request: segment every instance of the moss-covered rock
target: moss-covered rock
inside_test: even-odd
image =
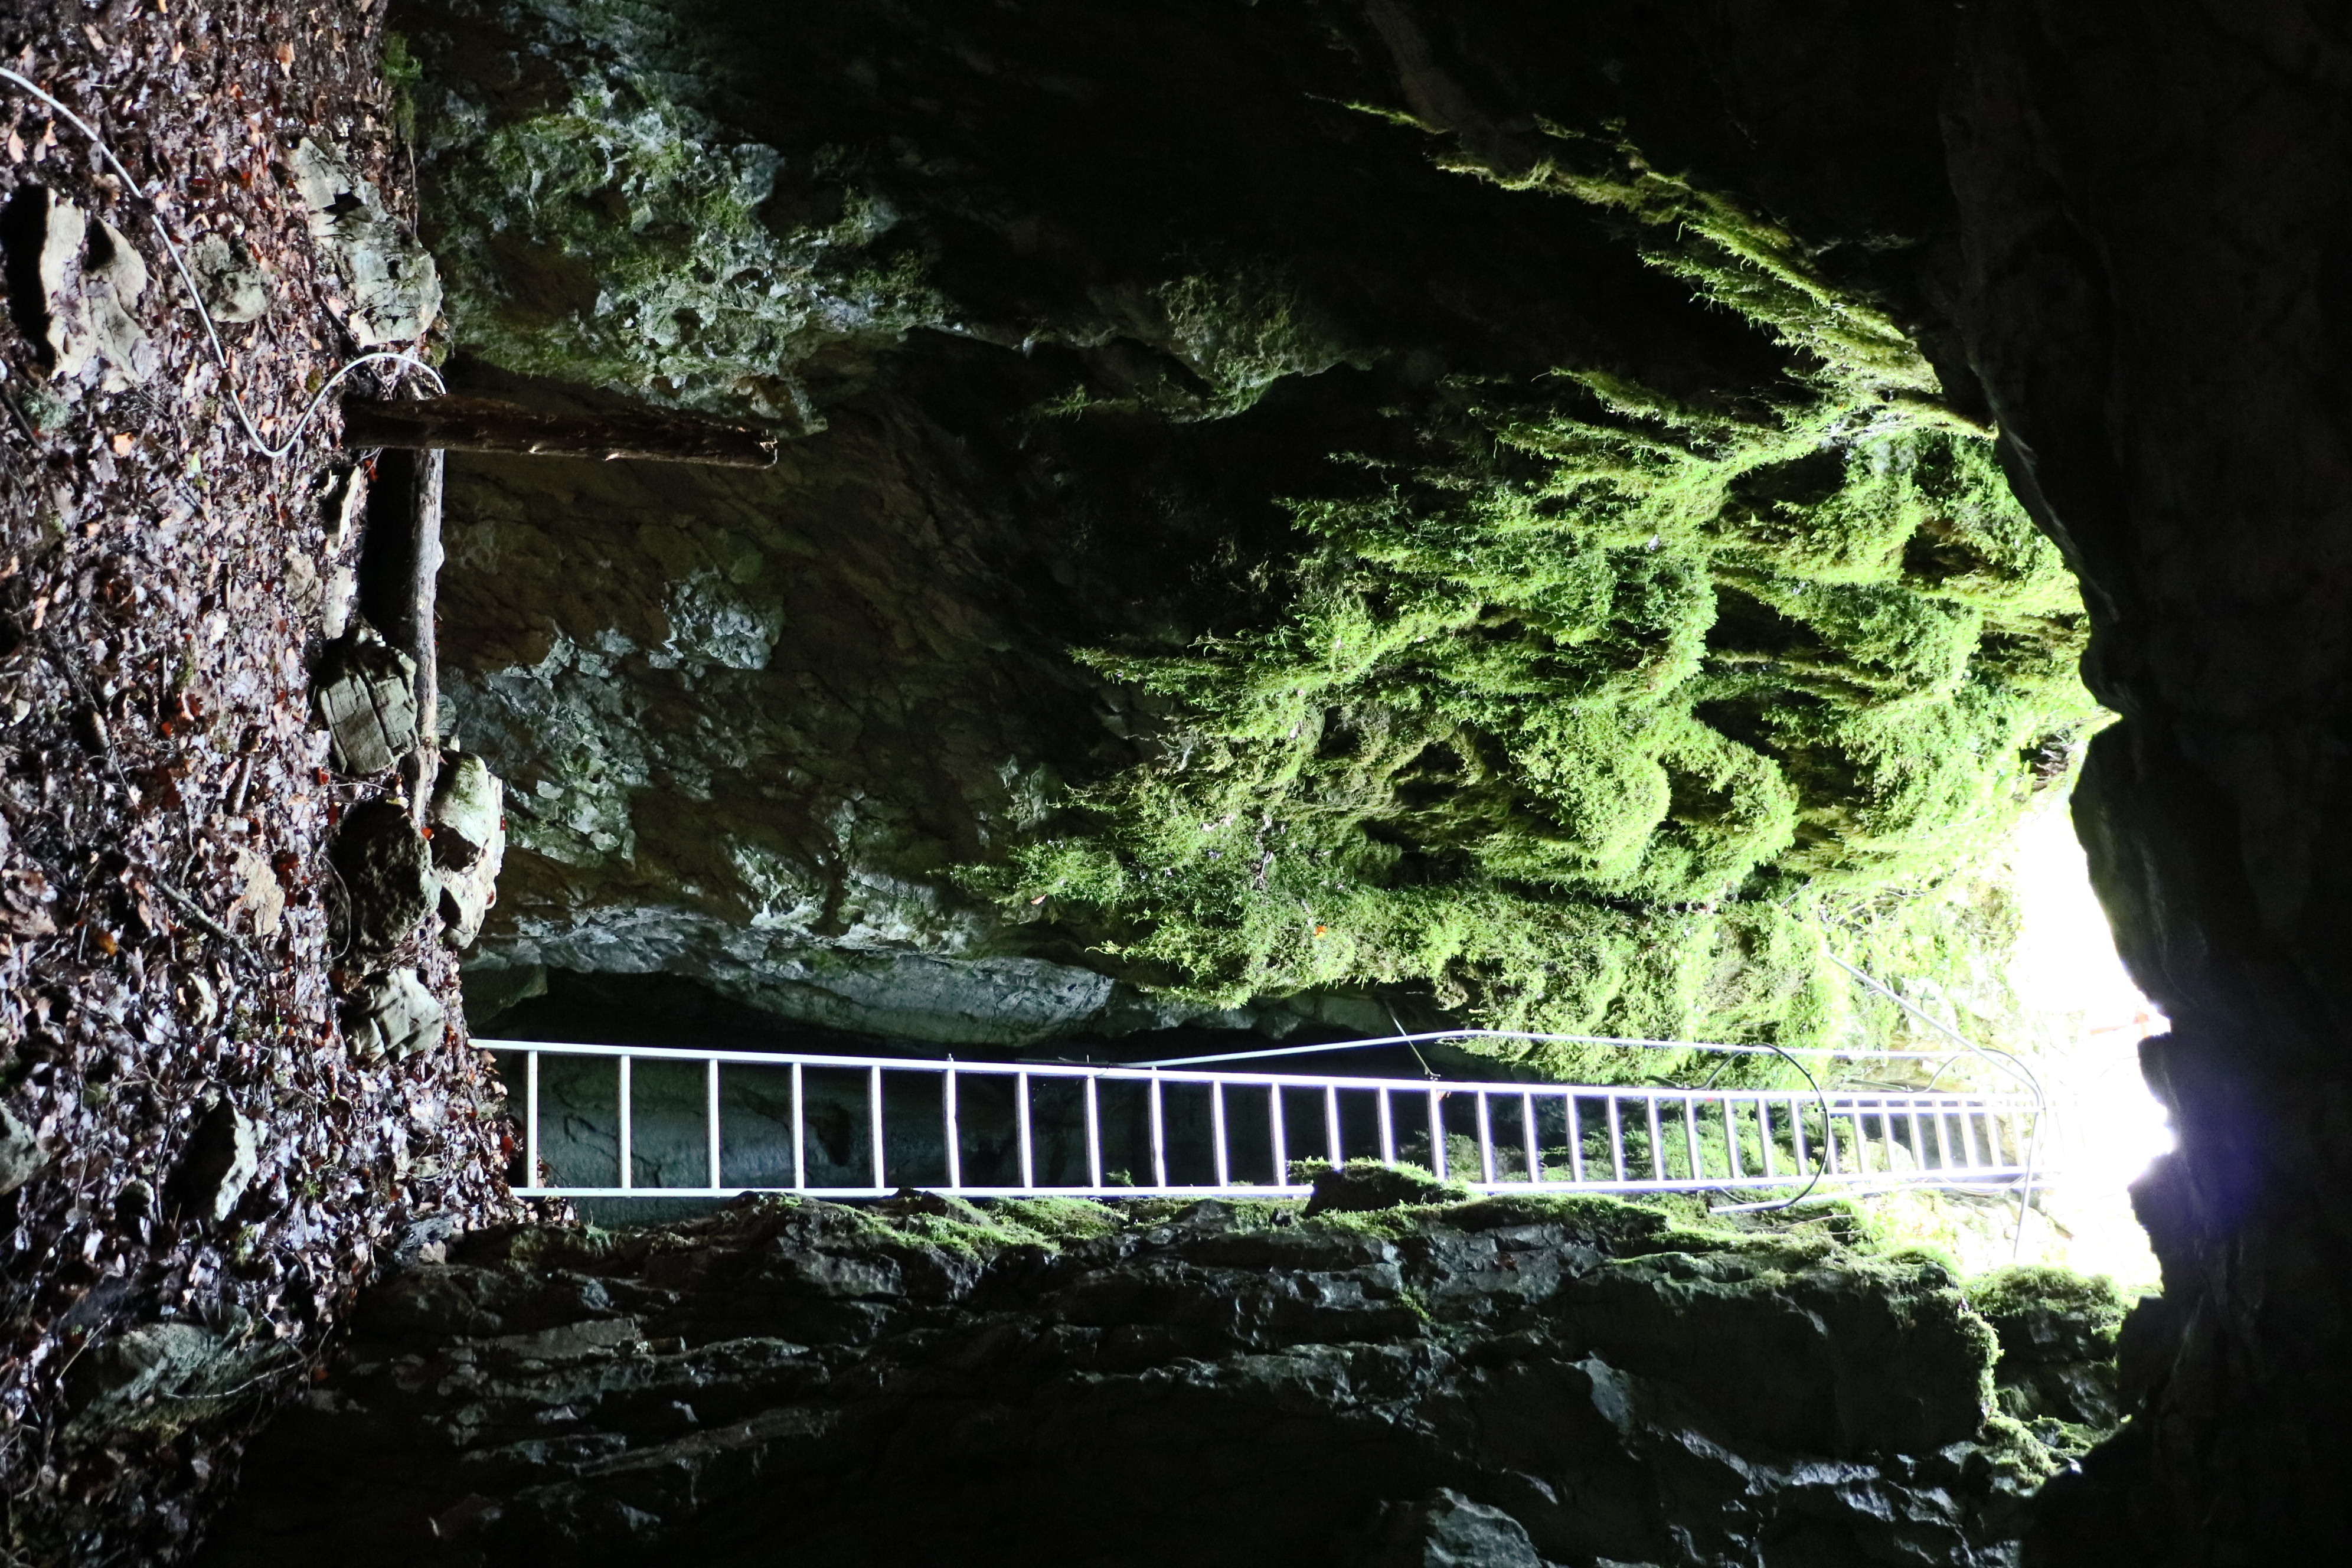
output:
[[[2105,1276],[2084,1277],[2062,1268],[2028,1266],[2001,1270],[1970,1281],[1967,1293],[1972,1309],[1991,1325],[1999,1338],[2000,1357],[1996,1371],[2000,1409],[2011,1417],[2032,1424],[2039,1436],[2071,1458],[2088,1447],[2093,1439],[2117,1426],[2122,1415],[2117,1388],[2117,1341],[2131,1302]]]
[[[2032,1429],[1991,1409],[1995,1335],[1940,1266],[1857,1253],[1797,1226],[1748,1234],[1675,1229],[1660,1212],[1608,1199],[1450,1201],[1418,1184],[1390,1207],[1305,1210],[1296,1202],[966,1203],[914,1194],[865,1209],[765,1198],[688,1225],[614,1235],[534,1228],[475,1237],[382,1287],[327,1378],[257,1450],[207,1561],[223,1565],[296,1560],[331,1542],[354,1568],[437,1552],[459,1564],[522,1563],[592,1544],[611,1563],[744,1560],[787,1533],[805,1561],[1007,1563],[1099,1556],[1134,1563],[1362,1563],[1355,1546],[1421,1519],[1475,1510],[1485,1539],[1521,1542],[1534,1561],[1744,1565],[1804,1548],[1804,1561],[2012,1563],[2018,1499],[2060,1465]]]
[[[1982,997],[2004,922],[1966,880],[2095,716],[2074,673],[2084,626],[2063,565],[2011,499],[1920,291],[1933,209],[1898,236],[1836,204],[1754,188],[1742,100],[1768,84],[1711,78],[1685,113],[1652,114],[1590,62],[1664,70],[1654,23],[1606,6],[1557,26],[1465,11],[1447,66],[1387,31],[1290,6],[843,5],[792,17],[737,4],[420,0],[404,8],[427,202],[470,370],[762,419],[792,435],[791,478],[695,482],[523,479],[516,463],[462,464],[453,491],[449,705],[517,791],[519,864],[486,961],[678,970],[800,1017],[949,1038],[1020,1038],[1370,992],[1430,1014],[1598,1034],[1835,1040],[1857,1026],[1827,946]],[[1807,90],[1824,124],[1902,120],[1860,59]],[[1555,50],[1558,71],[1458,77],[1513,45]],[[1809,142],[1825,191],[1864,175]],[[1570,1050],[1549,1071],[1612,1070]]]

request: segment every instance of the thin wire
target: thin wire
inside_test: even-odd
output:
[[[1841,1056],[1848,1060],[1892,1060],[1895,1063],[1940,1063],[1964,1055],[1964,1051],[1853,1051],[1827,1047],[1731,1047],[1711,1039],[1629,1039],[1622,1035],[1540,1035],[1533,1030],[1426,1030],[1419,1035],[1384,1035],[1377,1039],[1341,1039],[1318,1047],[1276,1047],[1268,1051],[1222,1051],[1214,1056],[1170,1056],[1153,1063],[1130,1063],[1136,1068],[1202,1068],[1210,1063],[1244,1063],[1269,1056],[1318,1056],[1325,1051],[1365,1051],[1372,1047],[1406,1047],[1423,1039],[1538,1039],[1541,1041],[1564,1041],[1582,1047],[1638,1047],[1645,1051],[1730,1051],[1736,1056]]]
[[[11,69],[0,67],[0,79],[21,89],[51,109],[87,137],[131,194],[147,205],[150,223],[173,263],[189,300],[202,321],[215,361],[222,371],[231,404],[249,444],[271,462],[280,462],[294,450],[336,386],[356,370],[372,363],[396,363],[416,370],[431,381],[436,393],[446,394],[446,384],[434,367],[412,354],[393,351],[372,351],[344,363],[327,379],[300,415],[285,441],[273,447],[261,434],[236,384],[234,368],[220,338],[216,325],[180,248],[164,222],[160,202],[132,177],[100,134],[74,110],[27,78]]]
[[[2012,1263],[2021,1260],[2026,1215],[2031,1204],[2040,1143],[2048,1112],[2047,1098],[2037,1076],[2009,1052],[1977,1045],[1887,986],[1825,949],[1824,956],[1867,988],[1895,1003],[1897,1006],[1992,1064],[2024,1081],[2035,1101],[2034,1129],[2027,1146],[2021,1180],[2019,1186],[2019,1207],[2012,1245]]]
[[[1790,1052],[1777,1046],[1767,1047],[1780,1056],[1799,1070],[1814,1091],[1822,1114],[1823,1139],[1816,1151],[1815,1171],[1811,1181],[1797,1194],[1783,1201],[1710,1207],[1710,1213],[1753,1212],[1775,1212],[1791,1207],[1806,1199],[1815,1189],[1827,1173],[1832,1128],[1832,1118],[1825,1093],[1809,1069]],[[1732,1138],[1737,1139],[1737,1132],[1727,1109],[1727,1132]],[[1792,1120],[1797,1118],[1792,1106]],[[1759,1108],[1759,1123],[1763,1113]]]
[[[1627,1037],[1474,1028],[1459,1028],[1329,1043],[1234,1052],[1133,1063],[1139,1067],[1175,1067],[1206,1065],[1219,1062],[1351,1050],[1418,1042],[1478,1038],[1518,1039],[1540,1042],[1603,1044],[1658,1050],[1700,1050],[1750,1055],[1801,1055],[1856,1059],[1886,1059],[1947,1061],[1976,1050],[1970,1047],[1960,1052],[1916,1052],[1822,1047],[1784,1047],[1769,1045],[1737,1045],[1716,1042],[1645,1040]]]
[[[1433,1081],[1438,1080],[1440,1075],[1432,1068],[1416,1045],[1407,1041],[1407,1047],[1420,1064],[1426,1078]],[[1384,1005],[1384,1010],[1389,1012],[1392,1026],[1402,1036],[1404,1032],[1402,1023],[1391,1007]]]

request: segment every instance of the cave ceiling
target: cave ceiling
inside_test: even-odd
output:
[[[765,6],[425,3],[392,12],[428,239],[446,279],[458,384],[567,409],[654,404],[751,423],[786,437],[770,472],[456,457],[442,608],[446,721],[510,779],[515,849],[475,968],[478,1001],[518,994],[550,969],[682,974],[791,1020],[947,1042],[1013,1042],[1179,1024],[1374,1028],[1401,1015],[1630,1034],[1832,1040],[1856,1026],[1826,946],[1948,975],[2002,941],[2001,914],[1954,885],[2070,759],[2098,714],[2073,674],[2086,632],[2071,578],[2007,492],[1949,315],[1958,250],[1931,102],[1948,23],[1926,8],[1864,9],[1801,47],[1764,7],[1451,7],[1435,22],[1398,5],[838,5],[781,21]]]

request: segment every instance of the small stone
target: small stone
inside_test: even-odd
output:
[[[321,636],[331,642],[342,637],[351,626],[357,593],[356,572],[351,566],[336,566],[330,572],[322,587],[320,616]]]
[[[436,863],[446,869],[464,870],[471,867],[496,845],[502,847],[503,784],[479,754],[453,750],[445,753],[429,814]]]
[[[287,900],[284,890],[268,860],[247,849],[241,847],[235,849],[235,876],[243,887],[227,913],[233,927],[244,917],[249,917],[249,929],[254,935],[264,938],[274,937],[280,931]]]
[[[33,1130],[5,1106],[0,1106],[0,1195],[15,1191],[47,1166],[51,1157],[41,1146]]]
[[[346,1023],[346,1037],[354,1055],[364,1065],[373,1067],[385,1060],[401,1060],[437,1042],[446,1019],[446,1011],[415,970],[404,969],[373,975],[362,987]]]
[[[330,555],[339,555],[359,532],[365,515],[369,485],[367,469],[364,466],[353,465],[329,502],[330,528],[327,548]]]
[[[320,721],[330,731],[335,767],[348,776],[364,777],[383,772],[416,747],[418,729],[415,663],[407,655],[389,646],[364,618],[354,618],[347,633],[326,649],[313,676],[313,700]]]
[[[287,594],[300,619],[307,623],[320,617],[324,608],[325,587],[316,563],[305,550],[296,549],[287,552],[284,580]]]
[[[358,804],[346,814],[329,853],[340,883],[335,910],[338,939],[362,955],[388,952],[411,935],[436,908],[439,886],[426,843],[401,803],[379,797]]]
[[[207,309],[216,325],[250,323],[267,313],[271,302],[263,278],[239,243],[223,235],[205,236],[187,250],[187,259]]]
[[[218,1223],[228,1219],[258,1172],[258,1129],[225,1096],[215,1102],[198,1122],[165,1189],[166,1210]]]

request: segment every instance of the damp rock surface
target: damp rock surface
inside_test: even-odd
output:
[[[1860,1256],[1822,1237],[1701,1232],[1614,1201],[1496,1199],[1305,1215],[1298,1204],[1036,1201],[993,1207],[912,1194],[869,1209],[772,1197],[674,1227],[616,1234],[542,1228],[477,1234],[379,1285],[329,1374],[270,1431],[204,1560],[218,1568],[299,1561],[454,1563],[770,1562],[785,1538],[797,1563],[1401,1565],[2013,1563],[2018,1500],[2055,1466],[2048,1452],[1997,1410],[1996,1336],[1938,1263]]]
[[[422,836],[403,803],[387,797],[363,801],[345,814],[331,849],[331,860],[340,879],[339,926],[351,950],[362,954],[384,954],[398,947],[436,908],[438,888],[428,841]]]

